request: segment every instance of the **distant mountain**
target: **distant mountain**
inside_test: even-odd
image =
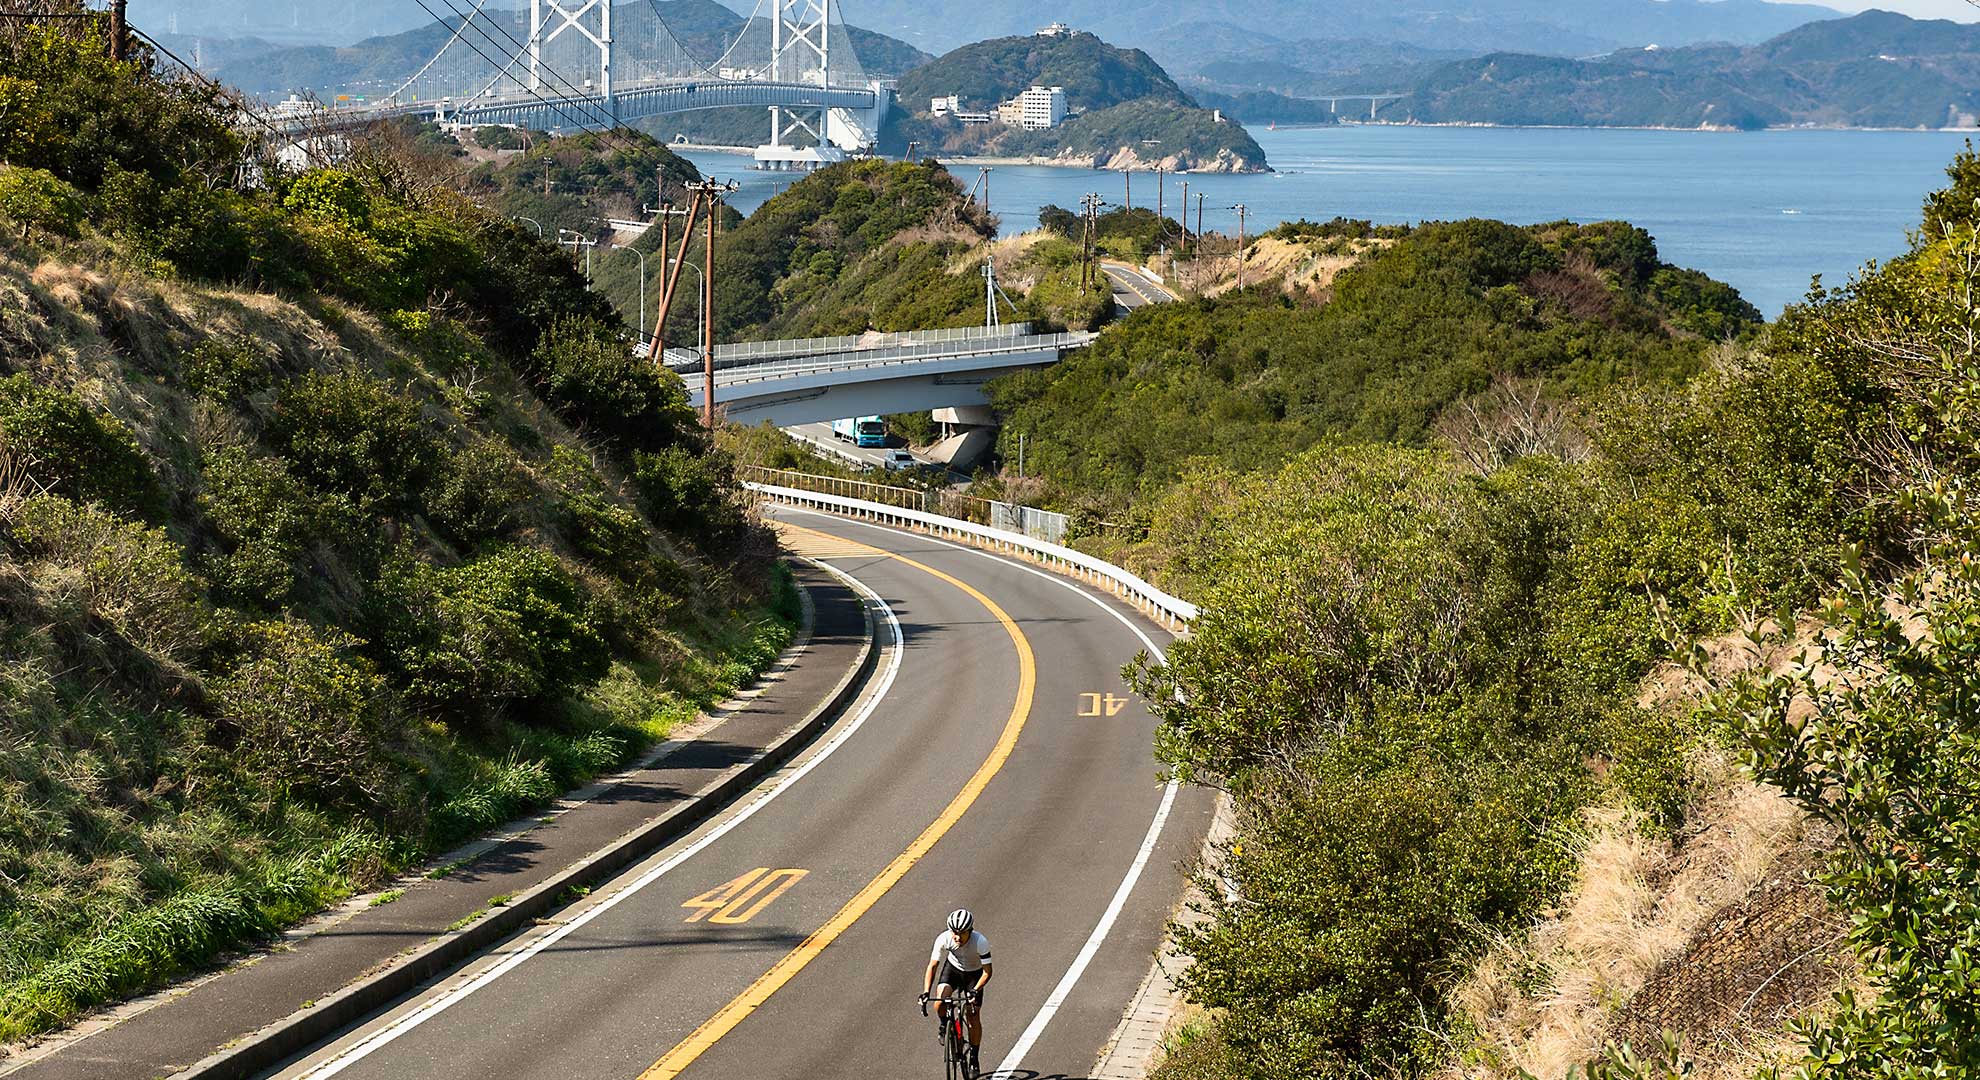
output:
[[[1848,18],[1807,24],[1758,45],[1628,50],[1587,62],[1529,55],[1497,54],[1427,67],[1402,87],[1408,95],[1382,108],[1383,119],[1519,125],[1720,127],[1753,128],[1788,125],[1891,127],[1972,126],[1980,110],[1980,26],[1873,11]]]
[[[1121,4],[1113,0],[1017,0],[993,5],[974,0],[845,0],[847,16],[935,52],[991,36],[1023,34],[1055,20],[1096,32],[1112,42],[1145,48],[1175,70],[1189,70],[1189,52],[1202,47],[1206,60],[1229,50],[1229,40],[1205,40],[1188,32],[1193,25],[1222,24],[1260,40],[1364,38],[1477,53],[1496,49],[1574,55],[1656,43],[1666,47],[1711,41],[1756,43],[1812,20],[1834,18],[1840,13],[1826,7],[1747,0],[1415,0],[1403,6],[1362,0],[1182,0],[1156,5]]]
[[[218,78],[251,94],[270,98],[299,91],[325,96],[335,93],[387,93],[443,47],[458,19],[445,23],[428,22],[412,29],[340,47],[322,45],[270,48],[255,53],[232,49],[214,70]],[[745,28],[748,20],[714,0],[666,0],[658,5],[670,32],[692,56],[709,60],[720,56]],[[897,75],[931,59],[929,55],[903,41],[850,25],[846,30],[853,50],[869,75]],[[442,11],[451,11],[442,0],[432,0]],[[456,8],[469,10],[463,0],[453,0]]]
[[[902,76],[899,85],[900,102],[882,145],[895,150],[914,140],[938,155],[1005,155],[1075,160],[1092,165],[1165,162],[1168,168],[1251,170],[1266,168],[1264,154],[1238,122],[1222,122],[1192,99],[1161,66],[1140,50],[1116,48],[1088,32],[1015,36],[974,43],[955,50]],[[932,116],[930,100],[955,95],[965,111],[987,112],[1033,85],[1063,86],[1073,118],[1050,131],[1025,131],[999,124],[964,125],[951,116]]]

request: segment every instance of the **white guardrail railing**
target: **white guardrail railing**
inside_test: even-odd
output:
[[[840,355],[769,361],[717,371],[717,386],[732,386],[797,375],[878,368],[914,363],[926,360],[1022,354],[1051,350],[1058,351],[1084,346],[1096,336],[1089,332],[1071,332],[1028,337],[1003,343],[994,340],[966,343],[930,343],[869,350]],[[690,382],[691,391],[698,385]]]
[[[998,552],[1021,555],[1048,568],[1102,588],[1127,601],[1174,631],[1183,631],[1198,617],[1199,607],[1162,591],[1127,571],[1073,549],[967,521],[874,502],[746,481],[744,487],[770,500],[918,530]]]

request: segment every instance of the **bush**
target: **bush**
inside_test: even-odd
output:
[[[656,525],[673,533],[694,538],[705,546],[722,547],[744,526],[741,489],[725,454],[695,452],[683,447],[670,447],[655,453],[635,454],[633,480],[646,514]]]
[[[512,450],[494,441],[478,441],[465,449],[448,454],[439,465],[436,478],[427,494],[427,510],[435,525],[458,546],[470,547],[509,536],[518,527],[520,507],[531,497],[532,489]]]
[[[377,806],[387,789],[387,771],[379,750],[386,715],[384,682],[367,661],[350,654],[357,640],[337,633],[321,634],[302,624],[269,621],[248,628],[253,655],[215,683],[215,701],[222,728],[233,736],[233,755],[242,775],[279,803],[298,797],[353,811]]]
[[[696,421],[680,378],[632,356],[628,343],[606,325],[590,318],[569,318],[554,322],[530,357],[529,372],[550,401],[574,426],[591,429],[625,448],[657,449],[671,446],[696,430]]]
[[[440,451],[417,402],[370,377],[353,371],[333,374],[310,373],[290,383],[280,396],[268,430],[269,439],[289,457],[297,474],[315,486],[351,497],[362,511],[375,507],[406,512],[416,507],[419,494],[429,482]]]
[[[313,492],[295,478],[283,459],[255,456],[241,448],[222,450],[205,464],[200,505],[229,549],[207,558],[208,573],[222,597],[255,610],[272,611],[286,603],[296,582],[297,564],[312,541],[338,532],[354,516],[342,498]]]
[[[36,230],[48,235],[72,237],[77,236],[85,209],[81,193],[46,170],[40,169],[0,166],[0,214],[19,224],[23,239]]]
[[[183,358],[183,376],[188,387],[198,394],[219,402],[237,403],[251,395],[266,389],[272,384],[272,373],[269,363],[249,341],[243,338],[225,339],[218,337],[207,337],[198,342]]]
[[[155,516],[162,512],[163,494],[130,428],[118,420],[92,412],[76,395],[65,390],[39,386],[25,372],[0,380],[0,445],[34,479],[50,490],[86,502],[99,500],[118,512]]]
[[[523,705],[544,705],[603,675],[610,660],[581,587],[552,556],[537,550],[513,546],[500,548],[460,566],[437,570],[403,555],[392,562],[373,595],[380,631],[373,640],[386,652],[385,663],[403,675],[407,696],[434,714],[450,719],[482,722]]]
[[[23,561],[37,563],[46,583],[88,616],[100,620],[141,651],[166,664],[185,664],[202,641],[206,618],[195,581],[182,562],[182,549],[160,529],[126,521],[97,505],[80,505],[59,496],[41,495],[22,502],[11,523],[12,541]]]

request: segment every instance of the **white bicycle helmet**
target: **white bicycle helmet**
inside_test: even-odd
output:
[[[957,909],[949,915],[947,922],[949,929],[958,932],[967,932],[973,927],[973,913],[967,909]]]

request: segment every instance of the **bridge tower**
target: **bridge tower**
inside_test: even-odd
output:
[[[542,48],[569,30],[586,39],[598,50],[597,78],[590,88],[599,95],[608,114],[615,120],[618,114],[613,92],[612,72],[613,46],[611,0],[591,0],[572,6],[564,0],[530,0],[530,35],[527,45],[529,64],[527,83],[531,91],[543,91]],[[551,87],[552,95],[562,93],[562,87]]]
[[[771,82],[812,84],[822,89],[828,88],[832,45],[828,0],[773,0],[771,56],[767,77]],[[770,141],[758,147],[755,156],[759,166],[776,169],[810,169],[844,159],[844,154],[831,137],[831,109],[770,106]],[[800,136],[809,136],[809,145],[801,144]]]

